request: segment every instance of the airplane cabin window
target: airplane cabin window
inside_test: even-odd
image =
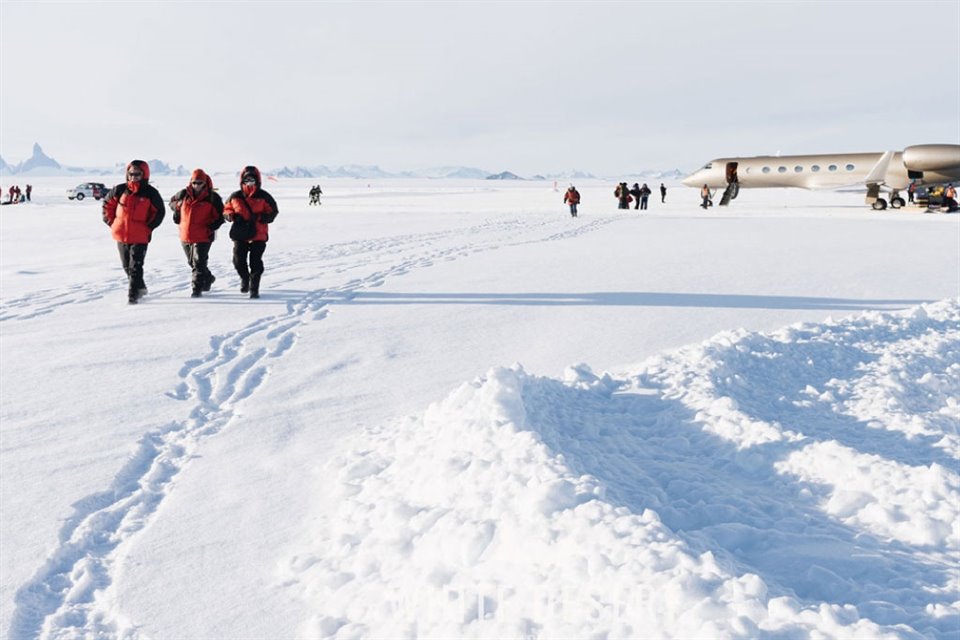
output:
[[[803,171],[803,167],[799,165],[797,165],[796,167],[795,165],[794,171],[797,173],[799,173]]]
[[[770,167],[766,166],[765,165],[762,169],[763,174],[764,173],[768,173],[771,171]]]
[[[780,166],[779,168],[778,166],[778,172],[781,173],[785,173],[787,170],[788,169],[784,166]]]
[[[835,165],[829,165],[828,170],[832,172],[838,171],[837,170],[837,166]]]
[[[819,172],[820,168],[819,165],[812,165],[811,167],[811,171],[814,172]]]
[[[853,171],[855,168],[856,167],[852,164],[847,164],[845,168],[846,168],[847,171]]]

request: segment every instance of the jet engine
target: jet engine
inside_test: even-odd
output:
[[[911,172],[932,172],[951,180],[960,178],[960,145],[940,144],[926,144],[906,147],[903,152],[903,164]],[[928,181],[931,176],[923,175],[924,180]]]

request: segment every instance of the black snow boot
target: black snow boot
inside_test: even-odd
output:
[[[202,288],[202,292],[209,292],[213,283],[216,281],[216,277],[211,273],[208,272],[204,281]]]
[[[192,288],[191,297],[193,298],[198,298],[202,296],[201,288],[196,286]]]
[[[259,293],[259,289],[261,274],[252,274],[250,281],[250,299],[256,299],[260,297]]]
[[[241,293],[245,293],[249,292],[250,288],[250,279],[247,277],[241,277],[241,285],[240,289]]]

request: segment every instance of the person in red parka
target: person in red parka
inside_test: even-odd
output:
[[[577,208],[581,200],[581,196],[575,187],[572,184],[565,193],[564,198],[564,202],[568,204],[570,208],[571,217],[577,217],[578,213]]]
[[[233,261],[236,270],[241,280],[241,292],[249,292],[250,298],[259,298],[259,288],[264,266],[262,259],[268,239],[268,225],[273,222],[278,213],[278,207],[273,197],[261,188],[261,175],[256,166],[246,166],[241,172],[240,177],[241,189],[230,195],[224,207],[225,218],[233,223],[238,218],[255,221],[256,231],[250,240],[234,240]]]
[[[193,170],[187,186],[172,197],[169,204],[173,214],[173,221],[179,225],[181,243],[188,262],[192,269],[192,290],[191,297],[201,297],[203,291],[209,291],[215,279],[208,267],[209,252],[217,230],[224,222],[222,198],[213,189],[212,179],[200,168]]]
[[[126,182],[118,184],[109,191],[105,197],[102,209],[102,219],[111,229],[113,238],[117,243],[123,268],[129,279],[128,302],[135,305],[147,290],[143,275],[145,257],[152,233],[162,222],[165,214],[164,202],[157,190],[149,182],[150,173],[148,164],[141,160],[134,160],[126,167]]]

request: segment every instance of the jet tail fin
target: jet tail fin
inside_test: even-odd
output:
[[[894,151],[886,151],[880,158],[876,164],[871,170],[864,180],[867,184],[880,184],[884,183],[889,166],[894,154]]]

